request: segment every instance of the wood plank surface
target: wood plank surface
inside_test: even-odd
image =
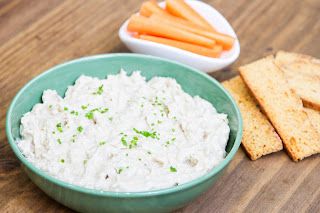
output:
[[[10,102],[21,87],[34,77],[50,67],[69,60],[85,56],[104,53],[125,52],[130,52],[121,42],[117,33],[120,26],[130,15],[138,10],[142,0],[49,0],[0,0],[0,90],[1,94],[0,109],[0,212],[73,212],[56,202],[46,195],[32,183],[22,170],[7,141],[5,129],[5,118]],[[297,163],[292,162],[287,154],[283,151],[263,157],[256,161],[250,161],[241,147],[231,162],[226,172],[209,191],[187,206],[177,211],[181,213],[190,212],[320,212],[320,156],[316,155]],[[209,0],[205,2],[210,4],[223,14],[233,27],[238,36],[241,46],[241,54],[237,61],[229,67],[209,75],[221,81],[228,79],[236,75],[238,67],[280,50],[294,51],[320,58],[320,0],[255,0]]]

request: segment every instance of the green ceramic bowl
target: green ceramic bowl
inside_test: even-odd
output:
[[[239,147],[242,135],[242,120],[240,112],[235,102],[229,93],[215,80],[206,74],[187,66],[167,60],[155,57],[137,54],[105,54],[77,59],[54,67],[44,72],[33,79],[20,90],[13,100],[8,110],[6,122],[6,130],[8,139],[12,149],[21,162],[22,168],[34,183],[47,194],[54,199],[64,205],[80,212],[169,212],[181,208],[199,196],[213,185],[225,171],[227,166]],[[41,97],[44,90],[49,89],[57,90],[58,94],[63,96],[69,85],[73,85],[76,79],[82,74],[103,79],[109,74],[118,74],[121,68],[127,71],[129,75],[134,71],[141,70],[141,74],[148,80],[155,76],[159,76],[175,78],[182,87],[184,91],[193,96],[198,95],[212,103],[218,112],[228,114],[230,129],[231,127],[230,137],[226,149],[228,154],[222,163],[205,175],[190,182],[173,187],[159,190],[138,192],[116,192],[95,190],[81,187],[61,181],[44,173],[28,162],[20,152],[15,142],[16,139],[20,138],[20,120],[23,114],[31,110],[34,105],[41,102]]]

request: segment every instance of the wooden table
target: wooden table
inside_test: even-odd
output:
[[[52,200],[32,183],[22,170],[17,159],[9,146],[5,131],[5,118],[10,102],[21,87],[38,74],[55,65],[75,58],[102,53],[128,52],[128,50],[120,41],[117,33],[120,26],[130,15],[138,10],[141,0],[24,0],[0,0],[0,88],[1,96],[0,107],[0,212],[70,212],[71,210]],[[250,161],[241,147],[229,166],[227,171],[211,189],[196,200],[177,212],[312,212],[320,212],[320,155],[310,157],[298,163],[293,163],[284,151],[263,157],[256,161]],[[233,65],[210,75],[220,81],[227,79],[237,74],[237,67],[283,49],[311,55],[320,59],[320,0],[314,0],[211,0],[206,2],[213,6],[224,15],[234,28],[239,38],[241,46],[241,55]]]

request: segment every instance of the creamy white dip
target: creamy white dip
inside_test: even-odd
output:
[[[63,181],[84,187],[101,190],[131,192],[136,191],[154,190],[173,186],[193,180],[205,174],[214,168],[224,159],[226,154],[225,149],[230,131],[226,114],[219,114],[211,104],[197,96],[193,97],[183,91],[178,83],[173,78],[155,77],[148,82],[136,71],[130,77],[122,70],[119,75],[111,75],[102,80],[86,76],[82,76],[77,79],[74,86],[69,86],[64,98],[60,97],[55,90],[45,90],[42,97],[43,103],[36,104],[31,111],[25,114],[21,120],[21,132],[22,140],[18,142],[18,146],[25,157],[38,168],[46,173]]]

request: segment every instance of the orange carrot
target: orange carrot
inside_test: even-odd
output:
[[[151,0],[148,1],[143,3],[141,7],[139,12],[141,16],[149,17],[154,14],[160,15],[167,19],[176,21],[177,22],[191,26],[191,27],[200,28],[204,30],[213,30],[215,31],[212,26],[208,27],[201,26],[197,24],[196,24],[184,19],[173,15],[168,12],[159,6],[155,1]]]
[[[139,12],[141,16],[142,15],[148,17],[152,14],[155,13],[165,14],[169,14],[166,10],[160,7],[157,2],[153,0],[149,0],[149,1],[144,2],[141,7]]]
[[[162,24],[162,22],[153,21],[149,18],[145,18],[147,17],[132,15],[127,26],[127,30],[132,32],[145,33],[151,35],[173,39],[202,46],[206,47],[211,48],[214,46],[215,42],[214,40],[207,38],[203,36],[199,35],[180,29],[177,28],[171,25]]]
[[[215,40],[217,44],[222,45],[223,49],[230,50],[234,44],[235,38],[232,37],[228,35],[216,32],[212,30],[210,31],[202,29],[204,28],[187,25],[175,20],[176,19],[169,19],[165,16],[158,14],[151,14],[150,19],[157,22],[162,23],[162,25],[170,25],[190,32],[209,38]]]
[[[154,42],[171,46],[181,49],[191,52],[201,55],[209,57],[218,58],[221,54],[222,48],[220,45],[216,45],[212,48],[208,48],[197,45],[191,44],[184,42],[174,40],[158,37],[146,35],[140,35],[139,38],[145,40]]]
[[[145,5],[146,2],[144,2],[141,7],[139,11],[139,14],[146,17],[150,17],[152,14],[153,13],[149,10],[148,9]]]
[[[166,0],[166,10],[172,14],[176,16],[180,17],[202,26],[209,27],[211,28],[212,26],[200,15],[183,0]]]
[[[134,35],[130,35],[134,38],[140,38],[140,35],[142,34],[136,33],[132,34]]]
[[[215,32],[216,31],[212,26],[211,28],[202,26],[199,25],[191,22],[187,20],[183,19],[179,17],[174,16],[168,13],[169,14],[159,13],[153,13],[148,17],[155,15],[167,20],[180,23],[181,24],[186,25],[190,27],[200,29],[202,30],[213,31]]]

